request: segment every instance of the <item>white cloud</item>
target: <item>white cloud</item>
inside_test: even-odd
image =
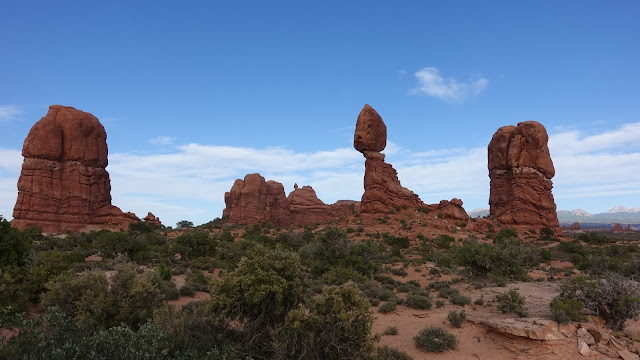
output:
[[[21,110],[18,106],[12,105],[0,105],[0,122],[7,122],[13,120],[14,120],[20,115],[23,113],[22,108]]]
[[[488,79],[481,77],[471,79],[467,82],[460,82],[453,78],[444,78],[436,67],[426,67],[415,72],[415,76],[418,82],[416,87],[410,93],[435,97],[445,101],[456,102],[460,102],[470,96],[476,95],[485,90],[489,83]]]
[[[363,191],[364,157],[352,148],[340,148],[332,150],[303,153],[280,147],[261,149],[245,147],[213,146],[192,143],[177,147],[169,154],[136,155],[119,153],[110,154],[108,170],[111,176],[113,203],[125,211],[132,211],[143,218],[149,210],[170,226],[183,219],[203,223],[221,215],[224,206],[224,193],[229,190],[236,178],[243,178],[246,174],[258,172],[266,178],[283,183],[287,194],[293,189],[293,184],[313,186],[321,200],[329,204],[342,199],[359,200]],[[640,204],[640,149],[621,151],[633,147],[639,127],[637,123],[623,125],[616,129],[586,136],[578,132],[561,132],[550,135],[550,149],[556,170],[553,194],[560,209],[579,208],[594,211],[579,201],[595,206],[605,196],[616,204],[637,208]],[[435,203],[443,199],[462,198],[467,209],[487,207],[489,191],[486,147],[470,148],[432,149],[416,153],[389,141],[385,160],[396,168],[402,185],[414,191],[427,203]],[[22,158],[18,150],[0,149],[0,214],[10,217],[17,193],[16,186]]]
[[[175,137],[167,136],[159,136],[148,140],[150,144],[159,145],[170,145],[174,143],[176,139]]]

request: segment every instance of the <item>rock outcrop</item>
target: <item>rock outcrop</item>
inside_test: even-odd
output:
[[[223,212],[223,217],[228,223],[239,224],[258,224],[264,222],[269,222],[275,225],[282,226],[294,225],[299,226],[309,225],[317,223],[329,223],[350,215],[355,211],[359,211],[359,202],[343,200],[339,201],[334,204],[326,204],[319,199],[311,186],[304,186],[300,189],[296,184],[293,191],[286,198],[283,185],[275,181],[267,181],[259,174],[247,174],[243,180],[236,180],[231,190],[225,194],[226,207]]]
[[[314,189],[310,186],[304,186],[300,188],[296,186],[293,191],[289,194],[288,199],[290,203],[291,215],[291,223],[298,225],[309,225],[317,223],[325,223],[332,222],[342,217],[348,216],[359,210],[360,202],[342,200],[330,205],[326,204],[317,197]]]
[[[111,190],[109,174],[106,170],[108,150],[106,140],[106,131],[95,116],[77,109],[53,104],[49,109],[48,113],[32,127],[24,143],[22,153],[24,160],[18,184],[18,196],[13,215],[12,226],[21,229],[36,226],[49,233],[72,231],[85,231],[105,229],[113,230],[126,229],[129,223],[140,221],[133,213],[123,213],[118,207],[111,205]]]
[[[149,212],[148,212],[147,216],[144,217],[143,220],[145,222],[152,225],[157,226],[162,226],[162,224],[159,218],[154,215],[153,213]]]
[[[225,193],[225,201],[226,207],[223,212],[223,216],[229,223],[246,224],[258,224],[264,222],[269,222],[278,226],[286,226],[291,224],[290,213],[290,204],[285,194],[283,185],[274,181],[267,181],[259,174],[255,173],[246,175],[244,180],[237,179],[230,191]]]
[[[488,165],[490,181],[490,214],[503,224],[549,227],[559,231],[559,224],[556,212],[556,207],[552,193],[552,179],[555,174],[555,170],[547,147],[548,137],[545,127],[534,121],[526,121],[514,126],[501,127],[494,135],[488,147]]]
[[[417,195],[401,185],[397,175],[397,171],[389,164],[384,161],[385,155],[379,152],[386,148],[387,129],[380,115],[369,105],[365,105],[358,117],[354,137],[354,148],[363,154],[365,160],[364,193],[361,200],[361,213],[388,213],[391,209],[400,208],[408,208],[415,209],[421,207],[441,213],[443,217],[459,220],[468,220],[468,215],[462,207],[462,201],[454,198],[450,202],[444,200],[435,205],[425,205]]]

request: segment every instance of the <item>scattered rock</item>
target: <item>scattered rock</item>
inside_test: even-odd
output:
[[[583,328],[579,328],[576,333],[576,335],[580,338],[588,345],[594,345],[596,342],[593,336],[587,330]]]
[[[591,351],[588,345],[582,338],[578,337],[577,340],[577,348],[579,353],[583,356],[587,357],[591,355]]]
[[[13,215],[12,226],[21,229],[33,226],[40,227],[44,233],[56,233],[68,231],[77,232],[106,229],[115,231],[127,228],[129,223],[140,221],[133,213],[123,213],[118,207],[111,205],[111,190],[109,174],[106,170],[108,150],[106,141],[107,135],[102,125],[96,117],[89,113],[70,107],[51,105],[47,114],[33,126],[24,142],[22,153],[24,160],[18,184],[18,196]]]
[[[545,128],[540,123],[533,121],[520,122],[517,126],[504,126],[497,130],[488,147],[488,165],[490,181],[490,214],[503,224],[549,227],[558,232],[560,231],[555,202],[551,191],[553,186],[551,180],[556,173],[547,146],[548,136]]]
[[[621,349],[623,350],[618,350],[618,353],[623,360],[640,360],[640,357],[637,355],[625,349]]]

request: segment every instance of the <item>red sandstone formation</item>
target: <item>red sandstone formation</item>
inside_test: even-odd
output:
[[[296,184],[293,191],[286,198],[283,185],[274,181],[266,181],[260,174],[250,174],[245,176],[244,180],[236,180],[231,190],[225,194],[226,207],[223,212],[223,217],[228,223],[241,224],[257,224],[267,221],[279,226],[295,225],[299,226],[333,222],[343,217],[351,215],[355,211],[359,211],[359,202],[342,200],[330,205],[326,204],[319,199],[311,186],[304,186],[300,189]]]
[[[386,126],[381,117],[374,109],[367,104],[365,104],[358,117],[354,137],[354,146],[358,151],[363,153],[367,151],[379,152],[383,151],[386,146],[387,132]]]
[[[427,208],[431,211],[437,214],[442,214],[442,217],[455,220],[465,221],[469,220],[469,216],[464,209],[462,200],[455,198],[454,197],[451,201],[443,200],[437,205],[428,205]]]
[[[298,225],[309,225],[317,223],[325,223],[332,222],[342,217],[350,216],[355,211],[359,211],[359,203],[354,201],[349,201],[343,200],[339,201],[334,204],[328,205],[318,199],[314,189],[310,186],[303,186],[301,189],[295,186],[293,191],[289,194],[288,198],[291,208],[291,223]]]
[[[278,226],[283,226],[290,225],[290,204],[285,195],[283,184],[273,181],[267,181],[259,174],[247,174],[243,180],[237,179],[230,191],[225,193],[225,199],[226,207],[223,212],[223,218],[226,218],[229,223],[250,224],[258,224],[264,222],[269,222]]]
[[[490,181],[490,214],[503,224],[539,226],[550,227],[559,231],[559,225],[556,212],[556,207],[552,193],[552,184],[551,179],[556,173],[547,147],[548,136],[544,126],[534,121],[526,121],[514,126],[501,127],[494,135],[488,147],[488,165]]]
[[[418,196],[410,190],[402,186],[398,178],[396,170],[391,165],[384,162],[385,155],[380,153],[386,147],[386,127],[380,115],[369,105],[365,105],[358,117],[354,137],[354,147],[363,154],[366,159],[365,163],[364,192],[361,202],[361,212],[366,213],[387,213],[391,209],[407,207],[413,209],[424,207],[442,214],[443,217],[464,221],[468,220],[468,215],[462,207],[462,201],[454,198],[451,202],[443,200],[439,205],[425,205]]]
[[[95,116],[72,108],[53,104],[49,109],[48,113],[32,127],[24,143],[22,153],[24,160],[18,184],[18,196],[13,215],[12,226],[21,229],[33,226],[39,227],[45,232],[85,231],[105,229],[115,230],[126,229],[129,223],[140,221],[133,213],[123,213],[118,207],[111,205],[110,184],[109,174],[105,169],[108,163],[107,154],[106,131]]]
[[[623,232],[623,228],[621,224],[619,223],[615,223],[613,227],[613,231],[616,232]]]
[[[365,165],[364,188],[364,193],[361,200],[361,211],[364,213],[388,213],[390,209],[407,206],[406,207],[414,209],[426,206],[414,192],[402,186],[397,176],[397,172],[391,165],[384,162],[385,155],[378,152],[372,152],[366,151],[362,154],[366,157]]]
[[[157,226],[162,226],[162,224],[159,218],[154,215],[153,213],[149,212],[148,212],[147,216],[142,219],[147,223]]]

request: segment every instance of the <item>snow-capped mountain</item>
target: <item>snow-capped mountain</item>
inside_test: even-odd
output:
[[[640,208],[629,208],[622,206],[616,206],[605,213],[638,213],[640,212]]]
[[[557,211],[558,219],[561,224],[568,224],[576,222],[583,223],[606,224],[620,223],[621,224],[640,224],[640,208],[629,208],[622,206],[617,206],[604,213],[593,214],[581,209],[575,209],[570,211],[562,210]]]

